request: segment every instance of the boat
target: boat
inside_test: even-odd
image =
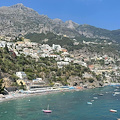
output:
[[[92,103],[93,102],[88,102],[86,103],[91,105]]]
[[[113,94],[113,96],[116,96],[116,94]]]
[[[52,110],[49,110],[49,105],[48,105],[46,110],[43,109],[42,111],[45,113],[52,113]]]
[[[117,118],[117,120],[120,120],[120,118]]]
[[[93,97],[94,99],[98,99],[98,97]]]
[[[99,96],[103,96],[102,92],[100,95],[99,93]]]
[[[114,92],[114,94],[120,94],[120,92]]]
[[[111,109],[108,111],[113,112],[117,112],[117,110]]]

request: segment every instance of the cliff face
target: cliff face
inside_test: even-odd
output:
[[[82,35],[90,38],[109,39],[113,40],[117,40],[119,41],[120,34],[120,30],[112,31],[107,30],[88,25],[80,25],[70,20],[65,22],[59,19],[53,19],[53,20],[44,15],[39,15],[37,12],[30,8],[26,7],[22,4],[18,4],[8,7],[1,7],[0,10],[0,35],[17,35],[22,34],[24,35],[31,32],[31,33],[35,32],[37,33],[41,33],[52,32],[56,34],[66,35],[70,37],[80,36]]]

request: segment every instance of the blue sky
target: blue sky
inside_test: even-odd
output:
[[[10,6],[18,3],[22,3],[27,7],[29,7],[33,9],[39,13],[39,14],[43,14],[48,16],[48,17],[52,19],[57,18],[61,19],[63,21],[71,20],[79,24],[87,24],[102,28],[111,30],[120,29],[120,0],[0,0],[0,7],[3,6]]]

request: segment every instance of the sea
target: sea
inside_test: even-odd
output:
[[[117,120],[117,118],[120,118],[120,94],[112,94],[116,91],[120,92],[120,88],[119,88],[108,86],[105,87],[92,89],[90,89],[79,91],[61,92],[44,95],[38,95],[25,98],[21,98],[19,99],[2,102],[0,104],[0,120]],[[51,108],[52,112],[53,113],[43,113],[42,109],[47,109],[48,104],[50,110]],[[117,112],[116,113],[108,111],[111,109],[117,110]],[[91,102],[93,104],[87,104],[87,102]]]

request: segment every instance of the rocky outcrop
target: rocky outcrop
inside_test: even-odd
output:
[[[79,86],[83,87],[86,86],[88,88],[93,88],[105,86],[104,85],[102,81],[97,81],[94,77],[94,80],[91,84],[87,79],[83,79],[77,76],[70,76],[68,82],[70,85],[71,86]]]

